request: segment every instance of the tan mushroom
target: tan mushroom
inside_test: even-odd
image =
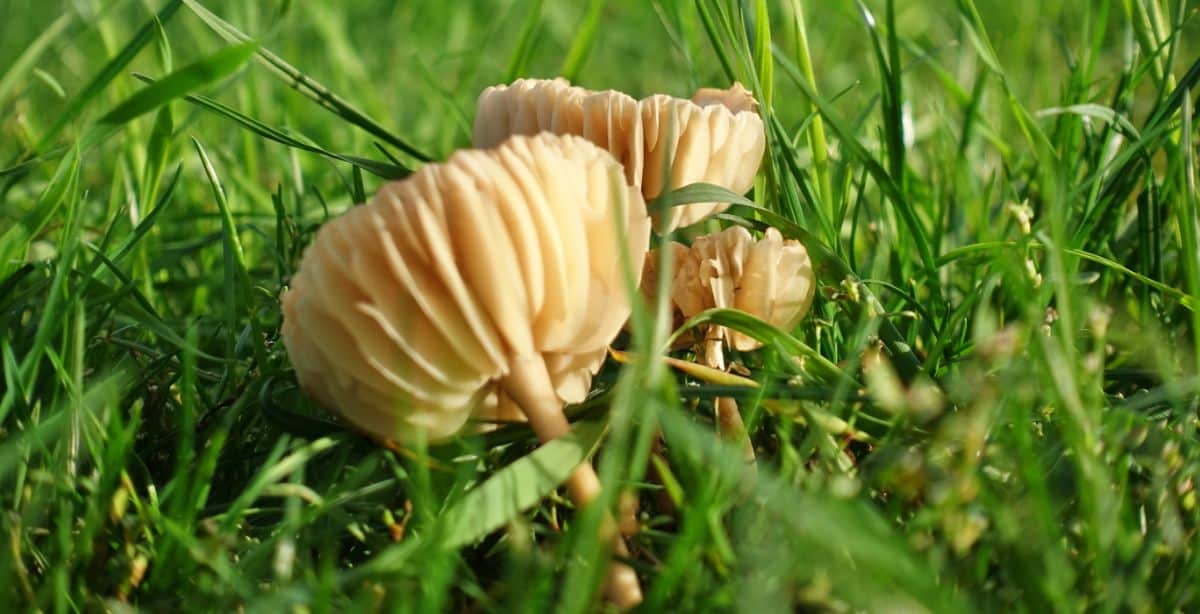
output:
[[[561,436],[571,428],[562,411],[564,402],[582,401],[609,345],[632,308],[622,268],[622,249],[640,273],[651,227],[640,192],[626,183],[620,165],[605,151],[580,137],[545,135],[509,138],[494,149],[458,151],[445,163],[425,166],[406,180],[383,185],[368,204],[356,207],[323,226],[306,252],[283,300],[283,337],[301,386],[317,402],[375,438],[388,441],[439,440],[456,434],[473,415],[515,404],[543,442]],[[619,605],[632,605],[642,598],[635,573],[624,564],[613,566],[608,595]],[[581,506],[595,499],[600,483],[587,462],[568,479],[568,489]],[[617,541],[618,554],[626,555],[623,542]]]
[[[737,82],[727,90],[706,88],[698,90],[690,101],[658,94],[639,101],[617,91],[595,92],[571,85],[560,78],[551,80],[521,80],[485,89],[478,101],[474,127],[474,142],[476,147],[488,147],[513,134],[534,134],[545,131],[580,135],[609,150],[624,165],[628,181],[640,188],[648,201],[662,194],[664,182],[672,189],[699,182],[712,183],[742,195],[751,188],[765,149],[765,132],[754,97]],[[656,222],[664,230],[691,225],[726,208],[728,203],[696,203],[673,208]]]
[[[814,271],[807,250],[798,241],[784,240],[778,230],[769,227],[757,242],[744,227],[734,226],[717,233],[696,238],[688,248],[672,242],[674,268],[671,284],[671,301],[682,317],[688,318],[710,308],[731,308],[741,310],[784,330],[793,329],[809,311],[815,292]],[[762,346],[756,339],[720,326],[707,326],[703,331],[701,358],[706,365],[723,371],[726,367],[723,348],[730,346],[740,351],[750,351]],[[723,431],[743,442],[748,459],[753,459],[754,453],[734,399],[718,398],[716,402],[719,422]],[[646,266],[653,277],[657,255],[652,252],[646,259]]]

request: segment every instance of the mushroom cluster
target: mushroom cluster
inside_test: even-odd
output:
[[[690,100],[656,94],[638,101],[623,93],[611,90],[596,92],[572,85],[559,78],[551,80],[520,79],[511,84],[489,87],[479,96],[474,126],[474,145],[488,148],[514,134],[535,134],[543,131],[579,135],[609,150],[624,167],[628,182],[640,188],[647,202],[659,196],[665,190],[700,182],[714,184],[741,194],[751,189],[765,149],[765,132],[754,97],[737,82],[728,90],[706,88],[698,90]],[[728,206],[724,203],[695,203],[673,208],[665,215],[656,216],[656,226],[664,231],[696,223]]]
[[[701,89],[689,101],[656,94],[639,101],[615,91],[593,92],[556,80],[522,80],[486,89],[479,98],[473,149],[456,152],[445,163],[426,165],[407,179],[382,185],[372,199],[324,225],[304,254],[283,301],[283,339],[304,392],[369,436],[388,442],[436,441],[458,434],[470,420],[525,419],[542,442],[557,438],[570,430],[562,406],[584,400],[609,346],[631,312],[631,293],[644,269],[652,223],[645,202],[671,189],[698,182],[712,183],[742,194],[752,187],[766,144],[754,98],[738,84],[727,90]],[[740,308],[780,326],[795,325],[812,300],[812,269],[803,248],[771,231],[759,242],[739,227],[681,246],[672,276],[672,301],[685,316],[713,306]],[[641,600],[637,575],[620,562],[611,567],[606,595],[621,608]],[[660,230],[690,225],[728,206],[720,203],[697,203],[675,208],[656,219]],[[568,478],[567,487],[578,504],[587,505],[598,494],[599,480],[587,461]],[[722,343],[741,350],[753,348],[754,340],[717,327],[717,343],[704,353],[707,362],[724,369]],[[626,556],[625,543],[617,538],[614,552]]]
[[[745,312],[786,331],[794,328],[809,311],[815,294],[815,280],[812,262],[805,247],[796,240],[785,240],[776,228],[767,228],[761,239],[756,240],[742,226],[733,226],[722,231],[694,239],[689,247],[671,241],[664,249],[673,249],[673,269],[670,273],[670,301],[679,315],[686,319],[711,308],[731,308]],[[762,346],[755,338],[722,326],[710,325],[701,329],[700,359],[708,366],[722,370],[726,368],[724,349],[730,347],[739,351],[752,351]],[[735,402],[727,397],[716,400],[718,421],[723,431],[742,442],[748,459],[753,459],[754,454]],[[653,251],[646,257],[642,291],[651,292],[660,273],[656,269],[659,258]]]

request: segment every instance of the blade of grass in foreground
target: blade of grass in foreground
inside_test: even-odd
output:
[[[839,590],[839,594],[853,597],[862,608],[871,609],[885,602],[912,600],[912,605],[939,612],[968,612],[962,598],[938,583],[938,571],[913,552],[877,511],[859,500],[844,501],[821,495],[804,493],[781,481],[764,468],[760,468],[756,479],[748,484],[744,481],[745,467],[739,451],[727,444],[721,444],[677,410],[662,412],[659,419],[666,439],[696,466],[703,468],[730,484],[744,484],[759,505],[748,506],[739,529],[745,537],[762,539],[765,535],[760,529],[770,526],[782,539],[767,546],[784,566],[775,568],[775,573],[784,576],[806,567],[805,560],[816,555],[826,563],[825,569],[837,574],[834,582],[856,586],[856,591]],[[757,562],[745,556],[742,564],[748,567],[772,565],[770,561]]]
[[[157,199],[163,173],[166,168],[171,151],[174,132],[174,118],[169,104],[165,104],[156,114],[154,124],[146,146],[146,156],[141,175],[140,191],[138,201],[142,209],[133,218],[134,224],[139,223],[143,217],[150,213],[144,209]]]
[[[709,6],[704,0],[696,0],[696,9],[712,47],[717,56],[726,78],[731,81],[737,80],[736,73],[732,62],[726,49]]]
[[[573,471],[595,451],[605,431],[605,423],[596,421],[574,422],[568,434],[545,444],[495,473],[452,505],[439,519],[441,542],[447,547],[462,546],[478,540],[500,528],[523,511],[535,505],[566,480]]]

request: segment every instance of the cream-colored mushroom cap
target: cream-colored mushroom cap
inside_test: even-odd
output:
[[[663,193],[664,179],[671,190],[697,182],[712,183],[742,195],[751,188],[765,149],[765,130],[752,94],[736,83],[727,90],[705,88],[697,91],[691,101],[658,94],[639,101],[617,91],[595,92],[571,85],[562,78],[551,80],[519,80],[511,84],[488,87],[479,97],[474,125],[474,144],[485,148],[512,134],[533,134],[543,131],[578,134],[609,150],[624,166],[628,181],[641,188],[647,201]],[[726,208],[727,203],[696,203],[675,207],[656,221],[663,230],[690,225]]]
[[[748,313],[784,330],[793,329],[809,311],[815,292],[814,270],[807,250],[798,241],[784,240],[776,228],[768,228],[761,239],[755,240],[745,228],[734,226],[720,232],[696,238],[688,249],[676,248],[675,269],[671,284],[671,300],[685,319],[710,308],[734,308]],[[738,332],[719,327],[708,335],[708,339],[719,338],[741,352],[756,349],[761,345],[757,340]],[[646,262],[654,261],[657,257],[651,253]]]
[[[428,165],[402,181],[384,184],[367,204],[351,209],[322,227],[305,253],[283,301],[283,338],[301,386],[313,399],[376,438],[407,443],[421,432],[431,441],[451,436],[485,405],[494,407],[504,392],[503,380],[520,365],[543,363],[560,402],[582,401],[607,347],[629,315],[630,301],[622,266],[630,262],[640,273],[649,238],[649,221],[641,194],[625,181],[622,168],[609,153],[580,137],[545,135],[509,138],[493,149],[458,151],[446,163]]]

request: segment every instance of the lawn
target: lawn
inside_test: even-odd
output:
[[[589,611],[601,609],[609,542],[599,537],[603,511],[638,502],[628,559],[643,583],[646,611],[1200,611],[1200,190],[1200,4],[1194,0],[497,0],[461,2],[218,2],[214,0],[0,1],[0,611]],[[476,97],[486,85],[561,75],[584,87],[678,96],[739,81],[755,92],[767,131],[767,153],[749,200],[675,237],[682,242],[733,224],[775,228],[806,245],[818,273],[815,305],[797,329],[782,332],[734,311],[709,311],[686,327],[717,321],[766,341],[762,350],[729,354],[737,378],[688,367],[694,348],[665,349],[673,324],[661,305],[638,304],[585,402],[569,409],[574,433],[543,448],[522,423],[440,442],[379,446],[304,397],[281,339],[280,299],[318,227],[394,179],[470,145]],[[754,467],[713,426],[716,398],[736,398],[757,453]],[[604,483],[600,505],[576,509],[559,484],[590,453]]]

